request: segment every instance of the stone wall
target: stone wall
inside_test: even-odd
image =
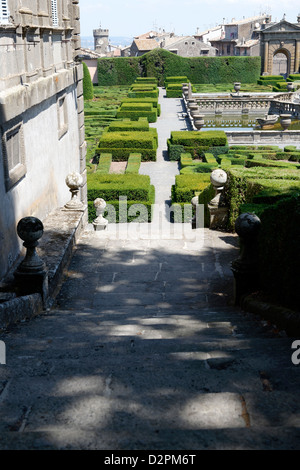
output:
[[[81,189],[81,200],[86,203],[86,171],[85,164],[86,148],[84,126],[83,74],[82,65],[76,62],[75,58],[80,48],[79,0],[58,0],[52,3],[58,7],[53,11],[49,0],[7,0],[10,16],[9,24],[0,24],[0,133],[1,137],[0,156],[0,279],[5,275],[19,256],[22,245],[16,233],[16,227],[19,220],[26,216],[34,216],[43,220],[53,210],[64,205],[70,198],[70,192],[65,183],[66,176],[71,172],[79,172],[83,177],[84,183]]]

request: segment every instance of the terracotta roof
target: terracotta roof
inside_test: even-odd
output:
[[[248,40],[243,43],[241,42],[236,45],[236,47],[251,47],[259,43],[259,40]]]
[[[138,39],[135,39],[134,42],[139,50],[141,51],[145,50],[149,51],[159,47],[159,46],[158,42],[154,39],[146,39],[142,40]]]
[[[103,55],[93,50],[85,48],[80,48],[80,54],[86,55],[90,56],[91,59],[103,57]]]
[[[154,31],[150,31],[148,32],[135,37],[134,39],[146,40],[147,39],[153,39],[154,37],[158,37],[162,34]]]
[[[260,20],[264,19],[270,15],[262,14],[264,15],[254,16],[249,18],[245,18],[241,20],[237,20],[237,21],[234,19],[233,18],[231,22],[225,23],[225,25],[238,25],[251,22]]]

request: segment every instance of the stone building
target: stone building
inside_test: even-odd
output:
[[[104,29],[100,28],[93,30],[94,42],[94,48],[95,52],[99,54],[103,57],[106,56],[109,51],[109,31],[108,29]]]
[[[300,13],[297,18],[297,23],[291,23],[285,20],[285,16],[280,22],[274,23],[269,22],[260,30],[260,54],[262,58],[262,73],[266,75],[271,74],[277,75],[278,74],[286,75],[299,73],[300,57]]]
[[[140,56],[157,48],[161,48],[183,57],[196,57],[204,55],[209,56],[216,56],[215,48],[201,40],[192,36],[177,36],[173,33],[168,33],[164,31],[158,32],[151,31],[142,35],[135,37],[130,47],[130,56]]]
[[[237,21],[234,19],[228,23],[224,23],[222,28],[214,38],[210,38],[210,44],[217,49],[217,55],[222,56],[256,56],[260,55],[259,34],[260,34],[261,26],[265,24],[268,20],[269,16],[265,14]]]
[[[77,57],[80,49],[79,26],[79,0],[1,0],[0,13],[0,131],[1,135],[0,156],[0,279],[4,277],[18,257],[23,243],[17,236],[16,227],[19,220],[26,216],[35,216],[42,220],[53,210],[66,204],[70,199],[70,192],[64,180],[70,172],[78,172],[83,176],[84,182],[81,191],[81,200],[86,203],[86,183],[84,125],[84,107],[82,83],[83,71]]]

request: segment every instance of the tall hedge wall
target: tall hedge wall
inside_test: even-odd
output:
[[[229,83],[237,81],[247,83],[254,83],[259,79],[261,70],[261,57],[197,57],[189,58],[178,56],[163,49],[156,49],[139,57],[119,58],[104,58],[98,59],[98,85],[125,85],[132,84],[137,77],[157,77],[159,86],[163,86],[166,78],[169,76],[187,76],[192,83]]]
[[[131,85],[136,79],[142,75],[142,69],[141,69],[139,57],[118,57],[114,58],[104,58],[98,59],[98,85],[104,86],[123,85]]]

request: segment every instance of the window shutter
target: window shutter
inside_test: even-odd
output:
[[[57,0],[53,0],[51,1],[52,5],[52,16],[53,26],[58,26],[58,17],[57,4]]]
[[[8,9],[7,0],[1,0],[0,11],[0,23],[3,24],[7,24],[9,21],[9,14],[10,16]]]

